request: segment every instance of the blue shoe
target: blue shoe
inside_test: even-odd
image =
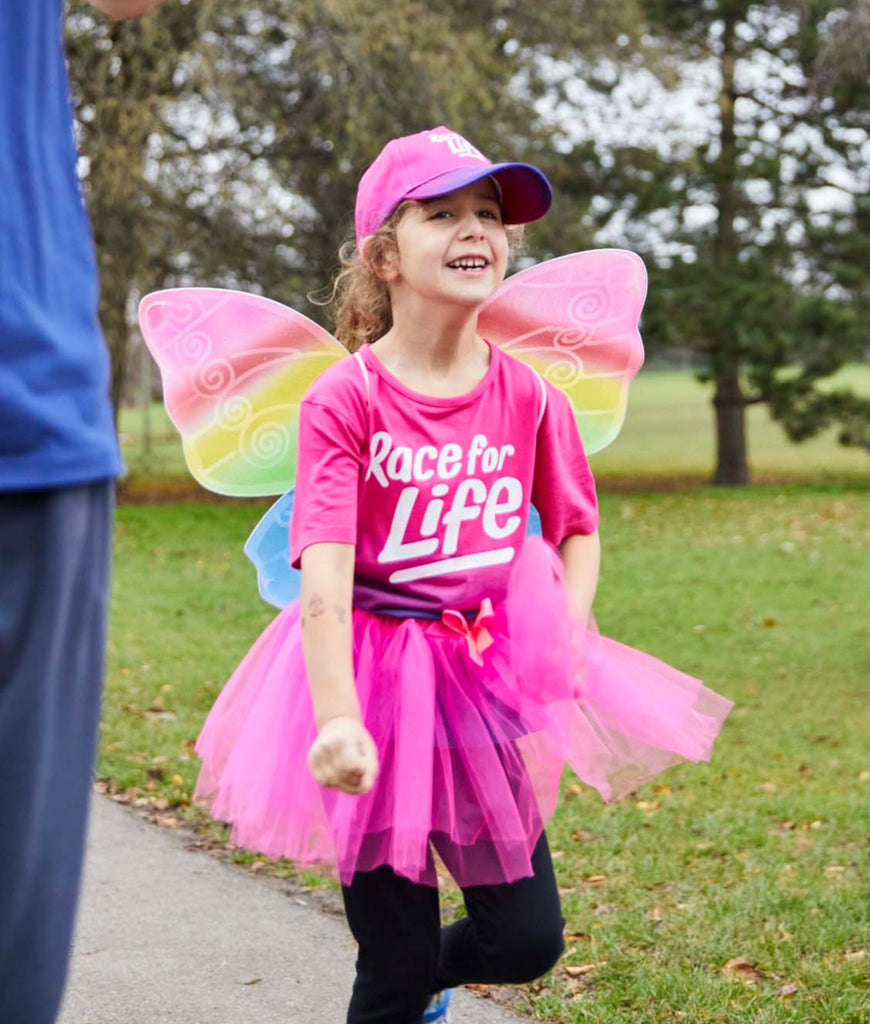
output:
[[[422,1020],[422,1024],[449,1024],[449,1019],[447,1013],[451,998],[451,989],[446,989],[435,994],[432,998],[424,1013]]]

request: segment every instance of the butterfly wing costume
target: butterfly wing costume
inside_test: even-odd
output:
[[[510,277],[480,311],[477,330],[492,348],[491,369],[474,392],[455,400],[417,397],[388,374],[369,350],[350,356],[326,331],[292,310],[261,297],[212,289],[179,289],[149,294],[139,307],[142,332],[163,373],[165,401],[194,477],[219,494],[282,494],[246,542],[265,599],[282,610],[253,646],[220,695],[196,745],[203,763],[197,790],[218,818],[231,822],[237,844],[301,863],[334,862],[342,880],[384,864],[413,881],[436,884],[433,847],[461,886],[511,881],[531,874],[530,854],[555,804],[564,764],[611,801],[679,760],[705,760],[731,704],[690,676],[604,637],[572,615],[554,543],[570,533],[594,531],[598,512],[580,507],[567,527],[549,498],[559,473],[548,474],[541,432],[556,430],[579,450],[564,465],[585,467],[585,454],[610,444],[624,420],[628,386],[644,358],[637,325],[647,286],[643,262],[621,250],[594,250],[543,263]],[[292,521],[302,547],[312,520],[316,539],[357,543],[353,620],[355,681],[366,726],[378,747],[380,772],[371,792],[359,797],[316,785],[305,761],[316,730],[302,651],[298,579],[288,535]],[[507,406],[512,431],[490,443]],[[297,457],[303,509],[293,512]],[[407,427],[402,410],[416,402],[418,419]],[[424,431],[449,426],[440,446]],[[460,425],[471,422],[463,448]],[[299,419],[304,395],[309,418]]]

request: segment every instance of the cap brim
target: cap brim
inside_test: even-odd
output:
[[[457,190],[487,177],[493,177],[498,183],[501,192],[503,217],[506,224],[520,224],[529,223],[542,217],[550,207],[552,199],[552,188],[546,176],[534,166],[522,163],[501,163],[488,165],[456,169],[435,177],[407,193],[404,198],[419,200],[431,199]]]

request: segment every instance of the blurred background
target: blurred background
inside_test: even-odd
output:
[[[551,974],[530,986],[486,992],[533,1018],[573,1024],[865,1024],[870,1017],[870,501],[870,1],[615,0],[172,0],[137,22],[110,22],[76,1],[69,8],[67,32],[84,185],[94,222],[102,281],[102,318],[114,364],[114,400],[128,469],[118,510],[107,682],[98,787],[163,826],[196,828],[196,844],[256,870],[291,878],[305,892],[331,885],[323,877],[231,848],[226,830],[193,804],[196,735],[221,686],[275,611],[257,599],[255,574],[241,550],[264,505],[209,496],[188,478],[177,437],[161,409],[159,381],[135,326],[137,302],[149,290],[178,285],[224,286],[263,293],[323,321],[327,311],[309,300],[329,286],[339,246],[350,231],[357,178],[388,138],[446,123],[495,159],[530,160],[549,174],[557,194],[551,214],[527,231],[528,249],[515,266],[594,246],[626,246],[645,258],[651,285],[641,327],[649,359],[632,387],[623,434],[592,462],[601,493],[603,565],[595,612],[603,633],[660,656],[736,701],[709,765],[682,765],[611,807],[568,775],[549,832],[566,920],[566,956]],[[444,885],[444,915],[462,914],[460,894]]]
[[[808,471],[865,475],[870,447],[870,2],[749,3],[732,0],[544,0],[534,4],[499,0],[290,0],[175,0],[140,21],[109,22],[84,4],[72,4],[67,25],[83,179],[95,227],[103,289],[101,315],[113,357],[115,410],[136,406],[141,415],[121,417],[132,472],[173,469],[166,423],[149,408],[160,386],[135,327],[135,304],[147,291],[186,283],[258,291],[323,321],[327,313],[308,299],[329,287],[339,245],[350,233],[356,180],[387,139],[444,123],[472,139],[490,158],[534,161],[551,177],[557,197],[549,217],[529,229],[526,263],[593,246],[625,246],[646,259],[651,285],[642,327],[650,369],[659,370],[659,414],[645,384],[630,412],[623,455],[601,457],[598,472],[621,475],[659,468],[738,486],[750,480],[750,447],[763,478],[802,463]],[[674,430],[668,456],[649,447],[650,429]],[[827,443],[790,454],[788,441],[802,441],[822,433]]]

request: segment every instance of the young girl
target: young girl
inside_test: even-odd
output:
[[[448,1019],[442,991],[464,983],[527,982],[552,968],[561,953],[563,921],[544,826],[554,806],[563,764],[612,800],[680,758],[705,759],[731,704],[669,666],[598,636],[589,618],[600,565],[595,487],[567,398],[531,370],[476,334],[477,312],[503,281],[509,246],[508,227],[541,218],[551,202],[550,186],[541,171],[523,163],[492,164],[460,135],[443,127],[390,141],[360,181],[356,204],[356,248],[339,280],[338,338],[355,354],[324,372],[302,401],[290,555],[302,572],[302,597],[282,612],[257,642],[217,701],[198,741],[203,767],[197,794],[210,797],[214,815],[232,822],[238,844],[303,861],[335,859],[359,956],[348,1022],[405,1024]],[[463,890],[468,916],[440,929],[435,851]],[[543,538],[526,538],[530,501],[540,513]]]

